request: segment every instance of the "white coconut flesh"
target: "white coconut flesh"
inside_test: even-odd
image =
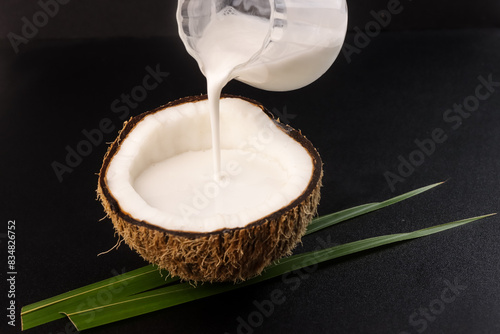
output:
[[[221,155],[221,177],[217,182],[212,167],[212,156],[210,118],[207,100],[176,105],[151,114],[143,118],[124,139],[109,165],[106,175],[107,187],[123,212],[135,219],[166,230],[199,233],[205,233],[234,228],[242,228],[271,214],[289,205],[307,189],[313,175],[313,161],[307,150],[298,142],[291,137],[256,105],[238,98],[223,98],[220,105]]]

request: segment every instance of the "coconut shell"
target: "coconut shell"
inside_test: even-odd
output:
[[[178,100],[156,109],[134,117],[127,122],[117,138],[110,146],[105,156],[99,175],[97,194],[109,218],[110,217],[115,229],[128,245],[148,261],[168,271],[172,275],[185,280],[217,282],[245,280],[261,273],[263,269],[274,261],[290,254],[305,232],[307,226],[316,214],[319,202],[322,174],[322,164],[320,156],[309,140],[298,131],[279,122],[258,102],[245,98],[228,95],[223,96],[243,99],[261,108],[279,128],[303,146],[312,158],[313,164],[313,172],[309,184],[302,194],[288,205],[242,228],[225,229],[207,233],[195,233],[163,229],[142,220],[138,220],[122,210],[110,191],[106,181],[106,172],[121,143],[140,121],[149,115],[174,106],[206,99],[206,94]]]

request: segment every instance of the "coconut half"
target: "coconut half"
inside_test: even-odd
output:
[[[316,212],[319,200],[322,174],[322,162],[315,148],[300,132],[275,120],[265,108],[254,100],[226,95],[220,100],[221,156],[221,179],[213,179],[210,116],[206,96],[189,97],[175,101],[157,109],[137,116],[128,121],[106,154],[99,176],[98,195],[116,230],[130,247],[135,250],[146,260],[185,280],[204,281],[235,281],[244,280],[258,274],[273,261],[289,254],[299,241]]]

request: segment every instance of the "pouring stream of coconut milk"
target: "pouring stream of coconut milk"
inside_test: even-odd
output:
[[[250,16],[239,14],[234,15],[228,15],[220,20],[218,17],[209,24],[205,30],[203,38],[199,40],[197,47],[200,59],[200,64],[206,77],[207,83],[207,90],[211,117],[214,175],[215,180],[219,181],[221,161],[220,152],[220,142],[219,115],[220,99],[222,88],[232,79],[237,75],[237,68],[248,62],[253,55],[257,53],[262,46],[262,42],[268,33],[268,22]],[[216,16],[225,16],[219,14]]]
[[[276,91],[286,91],[300,88],[316,80],[329,68],[339,53],[345,36],[347,25],[347,8],[344,0],[179,0],[177,16],[180,36],[189,52],[197,61],[207,81],[207,88],[211,119],[213,160],[214,178],[219,181],[221,168],[219,118],[219,103],[222,89],[230,80],[235,79],[259,88]]]

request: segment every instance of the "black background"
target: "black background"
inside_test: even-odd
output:
[[[442,119],[446,110],[475,94],[479,75],[500,82],[499,1],[454,2],[402,1],[403,13],[393,17],[389,28],[348,58],[344,53],[321,79],[300,90],[282,93],[261,91],[237,82],[229,83],[224,92],[255,98],[271,110],[288,111],[290,124],[299,129],[316,145],[324,161],[325,173],[320,215],[369,202],[378,201],[431,183],[448,180],[443,186],[410,200],[336,226],[305,238],[296,253],[317,248],[321,244],[318,238],[338,244],[373,236],[412,230],[499,210],[500,153],[500,87],[455,129]],[[116,241],[110,221],[99,221],[104,215],[101,205],[95,200],[96,176],[106,149],[104,142],[93,148],[92,153],[59,182],[51,166],[54,161],[64,162],[67,145],[74,147],[85,138],[81,131],[95,129],[103,118],[109,118],[117,128],[103,139],[112,142],[122,122],[111,110],[111,102],[141,83],[148,66],[157,67],[170,75],[130,113],[136,115],[177,98],[206,92],[204,78],[178,39],[173,15],[174,1],[121,2],[73,1],[61,7],[60,13],[16,54],[5,37],[0,48],[0,75],[1,203],[0,252],[2,260],[0,301],[3,311],[7,301],[5,284],[6,234],[8,220],[16,219],[16,254],[17,262],[16,301],[18,307],[145,265],[139,257],[125,246],[100,257],[95,255],[112,247]],[[493,217],[451,231],[324,263],[294,290],[279,278],[257,285],[87,331],[91,333],[237,333],[238,317],[246,318],[257,310],[253,302],[268,299],[275,289],[283,290],[286,300],[253,331],[259,333],[417,333],[424,325],[412,326],[408,318],[421,307],[429,308],[446,287],[444,280],[456,281],[467,287],[432,320],[426,320],[425,333],[500,333],[500,234],[499,217]],[[448,138],[392,192],[383,174],[397,171],[400,156],[407,158],[418,148],[414,141],[429,138],[437,127],[444,130]],[[24,2],[6,1],[1,3],[2,36],[21,30],[21,16],[31,17],[39,8]],[[373,20],[368,13],[386,8],[384,0],[361,3],[349,2],[351,30]],[[26,333],[71,333],[75,331],[65,319],[31,330]],[[16,330],[6,327],[6,317],[1,315],[1,333],[20,332],[18,317]],[[351,31],[345,42],[354,47],[358,37]]]
[[[67,4],[60,6],[60,12],[37,34],[37,39],[80,38],[87,38],[177,36],[177,27],[174,13],[176,9],[177,1],[173,0],[144,0],[140,1],[122,0],[88,0],[84,1],[66,0]],[[401,4],[408,10],[403,11],[385,30],[434,29],[483,27],[500,27],[500,2],[496,0],[469,1],[465,0],[400,0]],[[21,18],[25,16],[31,20],[34,14],[41,9],[37,1],[1,0],[0,5],[0,38],[5,38],[9,32],[20,34],[22,23]],[[349,30],[357,26],[362,27],[371,19],[370,10],[378,11],[387,8],[388,0],[361,0],[357,1],[348,1],[349,11]],[[42,0],[47,3],[53,0]]]

